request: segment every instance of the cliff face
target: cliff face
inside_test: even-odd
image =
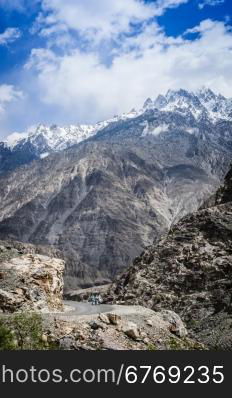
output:
[[[232,342],[231,326],[232,322],[232,171],[230,170],[225,180],[225,185],[218,190],[214,206],[203,209],[189,216],[183,218],[176,226],[172,228],[167,236],[160,240],[158,244],[148,247],[142,255],[134,260],[133,266],[119,278],[116,284],[109,291],[107,300],[143,305],[155,310],[166,309],[171,309],[177,312],[186,323],[192,334],[211,347],[232,348]]]
[[[59,311],[63,309],[63,279],[64,263],[62,260],[32,253],[26,254],[22,252],[28,248],[17,249],[9,245],[4,246],[0,245],[0,312],[33,311],[46,312],[53,311]],[[27,249],[30,251],[31,247]]]

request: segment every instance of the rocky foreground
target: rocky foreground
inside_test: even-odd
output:
[[[139,306],[121,306],[115,305],[107,312],[91,314],[92,315],[78,315],[72,312],[66,312],[52,316],[45,315],[45,327],[44,332],[48,344],[58,344],[61,349],[84,350],[177,350],[183,349],[188,350],[192,349],[199,350],[205,349],[204,345],[200,344],[193,339],[189,338],[186,328],[179,316],[172,311],[165,311],[155,312],[149,309]]]
[[[168,309],[174,310],[187,325],[191,336],[204,343],[210,348],[217,348],[232,349],[232,343],[232,168],[226,177],[225,183],[209,201],[203,209],[182,219],[177,225],[172,228],[167,236],[160,240],[158,244],[148,247],[141,256],[135,259],[132,267],[120,277],[117,281],[108,291],[105,301],[134,305],[141,305],[157,311]]]
[[[112,350],[125,350],[129,349],[140,350],[173,349],[201,349],[205,347],[189,337],[186,328],[179,316],[172,311],[163,310],[158,312],[139,306],[92,306],[88,304],[79,304],[75,302],[66,302],[63,306],[63,278],[64,264],[62,260],[35,253],[43,249],[16,242],[9,242],[5,245],[1,242],[0,251],[0,327],[7,326],[15,336],[15,325],[18,325],[19,319],[14,317],[21,314],[20,323],[25,330],[23,316],[30,331],[30,314],[40,314],[42,323],[41,338],[43,349],[54,347],[59,349]],[[19,349],[17,338],[14,338],[14,349]],[[85,307],[88,315],[82,315],[81,306]],[[29,346],[33,348],[33,341],[31,341]],[[2,337],[0,335],[0,350]]]
[[[207,202],[199,211],[184,218],[170,230],[170,232],[157,243],[147,248],[141,255],[134,260],[133,266],[119,278],[105,293],[101,290],[104,300],[108,305],[106,309],[89,315],[80,315],[69,306],[62,313],[63,269],[63,262],[56,258],[41,256],[33,246],[16,243],[9,246],[0,245],[0,307],[4,313],[35,310],[48,313],[43,315],[44,330],[43,339],[47,345],[54,344],[60,348],[71,349],[84,349],[88,350],[103,349],[121,350],[126,349],[144,350],[169,349],[232,349],[232,167],[225,180],[225,184]],[[87,298],[85,291],[78,291],[72,296],[78,299]]]

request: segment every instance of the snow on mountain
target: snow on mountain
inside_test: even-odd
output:
[[[90,137],[96,133],[102,126],[99,124],[95,126],[89,125],[80,125],[78,126],[72,125],[65,127],[60,127],[56,125],[48,126],[41,124],[37,128],[33,128],[22,134],[14,133],[8,137],[5,142],[8,147],[13,150],[19,145],[29,143],[41,150],[48,150],[59,151],[78,143]]]
[[[32,144],[34,148],[37,148],[40,153],[43,152],[47,154],[49,150],[54,151],[58,151],[63,150],[71,146],[79,143],[91,137],[111,123],[114,123],[123,120],[134,118],[143,112],[132,109],[129,113],[125,113],[120,116],[115,116],[108,120],[100,122],[94,125],[73,125],[62,127],[56,125],[48,126],[41,124],[37,127],[33,127],[22,133],[15,132],[8,136],[4,143],[6,147],[12,150],[23,144],[28,143]]]
[[[163,123],[156,127],[150,127],[148,122],[146,122],[145,125],[142,135],[143,137],[147,135],[149,135],[158,136],[158,135],[167,131],[168,131],[170,126],[167,124]]]
[[[169,90],[166,95],[160,95],[153,101],[150,97],[146,100],[142,109],[138,110],[132,109],[129,113],[125,113],[119,116],[115,116],[108,120],[100,122],[94,125],[72,125],[65,127],[61,127],[54,125],[49,127],[43,124],[31,128],[22,134],[14,133],[9,136],[4,143],[4,147],[11,150],[15,150],[26,144],[32,145],[35,152],[42,158],[48,156],[50,152],[62,150],[79,143],[93,136],[110,124],[135,118],[149,111],[157,109],[162,112],[175,112],[194,117],[197,121],[208,118],[211,123],[214,123],[221,119],[226,120],[232,120],[232,99],[227,99],[219,94],[215,94],[211,89],[203,88],[195,92],[190,92],[182,89],[178,90]],[[143,135],[150,134],[157,135],[167,130],[167,126],[163,126],[162,124],[152,132],[145,128]]]
[[[28,134],[28,132],[21,133],[15,132],[8,136],[6,141],[5,142],[6,146],[11,149],[14,148],[15,145],[17,145],[17,143],[25,138],[27,138]]]
[[[228,99],[224,97],[220,94],[216,94],[211,90],[204,87],[195,92],[190,92],[182,89],[178,90],[169,90],[165,96],[159,95],[153,103],[153,108],[156,108],[162,111],[186,113],[191,113],[197,121],[203,117],[207,117],[211,122],[215,122],[220,119],[228,120],[232,121],[232,99]],[[152,106],[150,102],[148,108],[145,106],[146,109],[151,109]]]

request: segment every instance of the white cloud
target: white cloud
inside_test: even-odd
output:
[[[207,20],[203,20],[198,26],[196,26],[193,28],[187,29],[184,33],[184,37],[186,34],[197,33],[204,33],[206,32],[214,29],[216,25],[215,26],[215,21],[214,21],[210,19],[205,19]],[[222,26],[219,22],[218,26]]]
[[[71,29],[79,33],[85,40],[96,44],[104,40],[116,39],[120,33],[124,34],[133,31],[132,24],[143,23],[156,16],[162,15],[167,8],[176,7],[183,3],[186,3],[190,0],[157,0],[156,2],[146,3],[142,0],[79,0],[42,0],[42,11],[37,19],[37,23],[35,24],[35,28],[40,30],[42,35],[57,34],[62,33],[64,29]]]
[[[115,37],[121,32],[125,33],[130,31],[130,24],[146,21],[153,15],[154,5],[145,5],[143,2],[135,0],[120,0],[114,1],[110,0],[84,0],[65,0],[43,0],[42,5],[44,13],[41,13],[37,21],[38,25],[42,27],[41,34],[57,33],[63,30],[64,26],[68,28],[76,31],[85,38],[97,42]]]
[[[162,15],[167,8],[175,8],[182,4],[184,4],[188,2],[190,0],[157,0],[155,4],[156,10],[157,10],[156,13],[158,15]]]
[[[20,87],[27,95],[15,106],[9,106],[7,129],[18,130],[35,123],[57,123],[62,124],[95,122],[129,110],[134,107],[139,108],[147,97],[153,97],[170,89],[184,88],[194,90],[204,85],[227,96],[232,96],[232,34],[226,23],[209,20],[202,21],[199,25],[187,30],[184,34],[178,37],[167,36],[159,24],[156,16],[163,14],[167,8],[175,7],[189,0],[158,0],[150,4],[137,0],[42,0],[43,8],[33,29],[41,34],[46,41],[46,47],[33,49],[23,71],[19,76]]]
[[[193,90],[203,85],[208,86],[228,96],[232,96],[232,49],[232,35],[230,30],[221,22],[206,20],[197,27],[191,29],[191,33],[198,32],[200,36],[192,42],[181,37],[175,39],[167,37],[157,26],[146,28],[142,34],[133,38],[129,38],[115,55],[110,66],[102,63],[97,52],[85,53],[76,49],[62,55],[57,55],[51,50],[35,49],[32,53],[28,67],[38,76],[37,80],[41,101],[48,106],[56,106],[67,115],[76,115],[77,119],[84,121],[96,121],[141,105],[146,97],[163,93],[167,90],[182,87]]]
[[[0,33],[0,45],[5,45],[14,41],[21,37],[21,33],[19,29],[17,28],[8,28],[2,33]]]
[[[220,5],[226,2],[224,1],[226,0],[202,0],[202,2],[198,4],[199,9],[203,9],[206,6],[215,6]]]
[[[10,85],[2,84],[4,85],[0,85],[0,117],[4,115],[6,105],[12,102],[13,101],[23,97],[23,96],[22,92],[16,89],[15,88],[14,86]]]
[[[27,132],[25,133],[19,133],[15,132],[7,136],[7,141],[6,139],[8,146],[13,147],[14,147],[16,143],[20,140],[24,138],[27,138],[28,134]]]

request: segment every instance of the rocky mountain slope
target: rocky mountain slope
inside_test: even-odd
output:
[[[213,207],[211,197],[211,207],[205,208],[184,218],[170,230],[167,236],[160,240],[158,244],[148,247],[142,255],[135,259],[132,267],[120,277],[115,285],[108,292],[107,301],[118,302],[143,305],[157,311],[161,309],[171,309],[177,312],[186,323],[193,336],[211,348],[218,348],[231,349],[232,345],[232,223],[232,167],[225,178],[225,184],[219,189],[214,197]]]
[[[84,287],[108,282],[129,265],[131,260],[187,213],[195,211],[210,194],[215,191],[228,168],[231,157],[232,145],[232,124],[230,110],[230,101],[207,90],[198,95],[182,90],[166,94],[165,107],[146,101],[143,110],[109,124],[87,140],[62,151],[57,151],[42,159],[37,160],[0,177],[0,239],[15,239],[42,245],[50,245],[60,250],[67,263],[65,282],[67,287]]]

